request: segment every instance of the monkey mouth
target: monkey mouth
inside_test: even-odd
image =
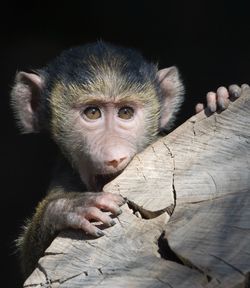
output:
[[[93,182],[96,191],[102,191],[104,186],[108,183],[115,179],[122,171],[120,171],[115,173],[109,174],[98,174],[94,176]]]

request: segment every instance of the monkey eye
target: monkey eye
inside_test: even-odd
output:
[[[86,116],[87,118],[91,120],[95,120],[101,117],[101,112],[99,108],[98,107],[90,106],[92,107],[87,107],[83,112]]]
[[[133,117],[134,113],[134,109],[130,107],[123,107],[119,109],[118,113],[118,117],[126,120],[129,119],[131,119]]]

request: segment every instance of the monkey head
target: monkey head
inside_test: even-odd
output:
[[[98,42],[67,50],[44,68],[31,73],[21,72],[17,73],[14,86],[11,93],[13,108],[21,128],[24,133],[48,131],[63,153],[79,174],[82,180],[90,191],[100,191],[104,185],[121,172],[131,160],[135,154],[141,151],[155,139],[160,130],[170,126],[183,100],[183,87],[176,67],[172,67],[158,70],[157,65],[146,61],[137,51],[118,47],[102,42]]]

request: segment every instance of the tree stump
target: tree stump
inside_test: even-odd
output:
[[[135,157],[123,173],[105,187],[105,191],[121,194],[130,201],[122,207],[123,213],[115,219],[117,225],[104,229],[105,236],[95,239],[87,236],[81,231],[64,231],[58,235],[39,262],[36,269],[25,282],[24,287],[164,287],[227,287],[250,287],[250,89],[245,88],[240,98],[230,103],[228,109],[220,113],[215,113],[207,117],[206,110],[192,117],[170,134],[160,139]]]

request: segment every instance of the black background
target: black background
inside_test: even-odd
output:
[[[1,2],[1,23],[0,27],[1,33],[1,75],[0,79],[1,105],[1,143],[4,147],[0,150],[2,155],[1,168],[2,181],[1,190],[1,246],[3,253],[2,263],[4,266],[2,280],[6,280],[4,287],[21,287],[20,276],[14,250],[14,240],[17,236],[25,219],[31,215],[37,202],[44,196],[49,179],[49,173],[54,157],[54,147],[49,141],[38,135],[30,135],[20,136],[16,128],[9,105],[9,93],[16,70],[38,68],[44,65],[62,50],[69,47],[100,39],[125,46],[134,47],[140,50],[148,60],[158,61],[160,68],[175,65],[179,66],[186,88],[186,97],[179,123],[183,121],[193,114],[195,103],[204,100],[207,91],[214,90],[221,85],[249,82],[250,78],[250,17],[248,1],[218,1],[214,3],[210,1],[134,1],[34,1],[30,3],[26,1],[9,1],[8,4]]]

